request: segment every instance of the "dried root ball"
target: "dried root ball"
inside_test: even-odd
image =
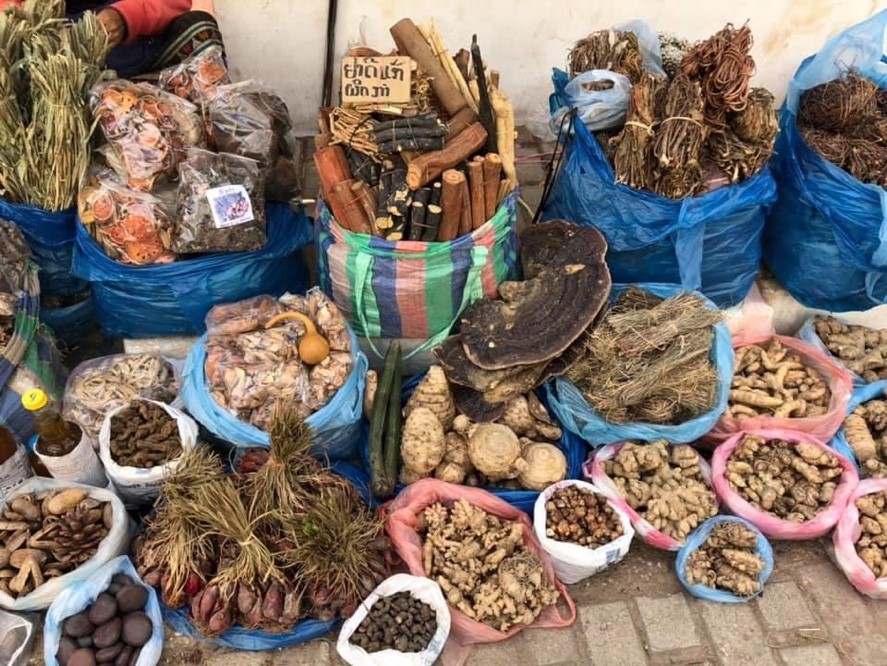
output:
[[[834,317],[821,316],[814,319],[813,328],[819,338],[832,354],[842,361],[849,370],[862,377],[868,383],[887,378],[887,329],[874,329],[863,326],[843,324]]]
[[[469,439],[469,454],[472,465],[489,479],[494,481],[517,478],[521,474],[527,471],[529,466],[521,456],[522,452],[519,439],[511,429],[504,425],[493,423],[491,424],[479,424],[473,427]]]
[[[418,475],[428,475],[441,463],[446,452],[446,446],[444,428],[436,416],[429,408],[419,407],[411,411],[407,417],[403,427],[401,439],[401,454],[404,466]]]
[[[523,448],[523,457],[527,463],[527,469],[520,474],[518,478],[522,487],[531,490],[542,490],[552,484],[565,478],[567,471],[567,461],[563,452],[554,445],[549,443],[533,442]]]
[[[505,412],[497,421],[508,427],[519,437],[527,437],[534,440],[538,438],[556,442],[563,434],[561,428],[552,422],[544,406],[532,394],[528,396],[517,396],[506,403]]]
[[[815,445],[802,443],[794,445],[782,440],[767,440],[757,435],[746,435],[727,460],[725,473],[731,488],[755,507],[784,520],[800,523],[810,520],[831,504],[843,470],[837,457]]]
[[[446,451],[443,460],[435,470],[434,475],[436,479],[456,484],[463,484],[467,475],[473,469],[468,452],[468,440],[458,432],[450,432],[445,435]]]
[[[684,573],[689,584],[698,584],[727,591],[742,597],[753,596],[761,590],[763,584],[758,576],[765,569],[765,561],[756,553],[757,534],[740,523],[732,522],[720,522],[713,527],[709,535],[700,547],[689,555]]]
[[[859,497],[855,502],[860,515],[859,520],[861,531],[860,537],[855,545],[858,555],[877,578],[887,578],[887,492],[882,491]]]
[[[449,383],[443,370],[440,366],[431,366],[425,376],[417,387],[404,408],[404,414],[407,418],[415,410],[419,408],[429,409],[435,415],[446,431],[451,428],[456,414],[456,410]]]
[[[546,536],[557,541],[567,542],[590,548],[597,548],[612,542],[624,534],[620,517],[604,497],[585,488],[574,486],[566,486],[554,491],[546,503]]]

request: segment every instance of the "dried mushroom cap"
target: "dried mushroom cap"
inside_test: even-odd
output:
[[[500,418],[505,410],[505,403],[492,403],[484,400],[484,394],[471,388],[454,384],[451,388],[456,408],[458,412],[468,417],[474,422],[493,422]]]
[[[483,368],[493,370],[534,364],[551,360],[569,348],[593,322],[607,301],[612,284],[607,265],[599,264],[570,264],[544,268],[533,279],[518,283],[507,282],[500,285],[501,300],[483,299],[470,308],[461,319],[461,337],[463,348],[470,361]]]
[[[586,227],[560,220],[553,220],[540,224],[531,225],[520,234],[521,262],[525,279],[531,279],[539,274],[543,268],[547,267],[577,263],[592,264],[603,263],[607,249],[607,242],[601,233],[593,227]]]

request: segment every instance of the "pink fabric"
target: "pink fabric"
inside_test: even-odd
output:
[[[824,442],[828,442],[842,425],[853,387],[852,379],[849,373],[830,358],[810,345],[794,338],[784,336],[759,335],[733,337],[733,346],[735,350],[752,344],[763,344],[775,337],[792,353],[797,354],[805,364],[817,369],[827,381],[831,394],[828,412],[823,416],[808,418],[776,418],[764,415],[750,418],[736,418],[723,414],[715,427],[705,438],[710,443],[720,443],[741,431],[768,429],[800,431]]]
[[[818,538],[828,533],[838,521],[859,481],[855,465],[825,444],[806,433],[780,429],[763,429],[737,433],[718,447],[712,457],[712,480],[715,491],[722,502],[734,514],[749,521],[768,537],[789,540],[808,540]],[[832,503],[812,519],[800,524],[778,518],[753,506],[732,489],[726,477],[726,465],[732,453],[746,435],[758,435],[766,439],[781,439],[791,444],[809,443],[837,457],[844,471],[837,486]]]
[[[614,458],[625,444],[621,443],[602,447],[595,455],[590,466],[588,460],[583,467],[583,474],[586,479],[590,479],[595,486],[620,510],[625,512],[629,516],[630,521],[636,532],[647,544],[655,548],[671,551],[678,551],[683,546],[682,542],[658,530],[631,507],[621,494],[610,477],[604,471],[603,462]],[[711,485],[712,471],[707,462],[699,455],[700,470],[705,480]]]
[[[859,524],[859,512],[855,503],[856,499],[876,492],[887,491],[887,479],[869,479],[861,482],[851,495],[849,501],[838,522],[833,533],[833,540],[836,562],[852,585],[861,593],[875,599],[887,599],[887,578],[876,578],[874,574],[857,554],[855,546],[861,535],[861,528]]]
[[[557,580],[551,562],[534,533],[532,525],[527,515],[491,494],[479,489],[446,483],[435,479],[423,479],[408,486],[393,500],[382,508],[387,517],[386,529],[395,550],[413,575],[425,576],[422,553],[422,540],[417,532],[419,517],[425,508],[437,502],[450,506],[460,499],[465,499],[474,506],[507,521],[520,522],[523,526],[524,542],[528,549],[538,557],[545,567],[550,581],[555,584],[568,608],[569,614],[564,618],[557,606],[547,608],[531,626],[535,628],[554,628],[571,626],[576,618],[575,605],[563,584]],[[496,642],[508,639],[521,631],[525,626],[517,626],[504,633],[470,619],[460,611],[450,606],[452,621],[450,636],[441,658],[444,666],[457,666],[467,661],[471,644]]]
[[[179,16],[191,10],[191,0],[119,0],[110,5],[114,10],[118,11],[123,18],[127,29],[125,42],[129,43],[139,38],[160,35],[165,31],[171,22]]]

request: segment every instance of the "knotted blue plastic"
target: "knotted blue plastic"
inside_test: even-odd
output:
[[[729,328],[722,322],[716,325],[711,357],[718,375],[717,401],[711,410],[679,425],[668,425],[641,423],[614,424],[605,420],[600,413],[591,406],[573,383],[567,377],[559,377],[546,384],[548,404],[560,423],[567,429],[577,434],[593,448],[630,440],[648,442],[663,439],[672,444],[681,444],[696,441],[711,430],[726,407],[733,373],[734,356]],[[642,284],[638,287],[666,299],[685,290],[678,285]],[[612,300],[628,286],[614,285],[611,296]],[[709,308],[717,309],[711,301],[705,299]]]
[[[873,184],[864,184],[824,158],[806,144],[797,127],[797,112],[801,96],[806,90],[840,77],[851,69],[887,90],[887,63],[884,49],[887,14],[886,10],[830,39],[818,54],[804,61],[790,82],[780,121],[781,130],[777,144],[774,165],[780,196],[768,217],[764,240],[764,259],[779,281],[794,297],[807,307],[835,311],[864,310],[887,301],[887,280],[882,279],[887,271],[887,190]]]
[[[126,338],[142,338],[197,335],[205,331],[205,315],[216,304],[234,302],[262,294],[278,296],[285,292],[304,293],[309,285],[309,273],[299,251],[313,241],[312,222],[304,213],[295,213],[285,204],[269,203],[266,208],[268,240],[263,251],[243,253],[215,253],[162,265],[132,266],[119,263],[109,258],[83,226],[78,222],[72,270],[91,284],[99,324],[106,334]]]

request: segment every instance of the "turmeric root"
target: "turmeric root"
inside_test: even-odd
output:
[[[887,402],[880,399],[872,399],[858,406],[854,411],[845,418],[843,426],[846,439],[853,451],[860,464],[860,470],[862,478],[887,478]]]
[[[849,370],[862,377],[868,383],[887,378],[887,329],[872,329],[864,326],[843,324],[834,317],[816,317],[813,327],[816,334],[833,355],[840,359]]]
[[[758,535],[740,523],[726,520],[715,525],[702,545],[689,555],[685,570],[685,575],[689,583],[702,585],[731,592],[736,595],[744,597],[756,595],[764,585],[759,576],[766,564],[756,551]]]

